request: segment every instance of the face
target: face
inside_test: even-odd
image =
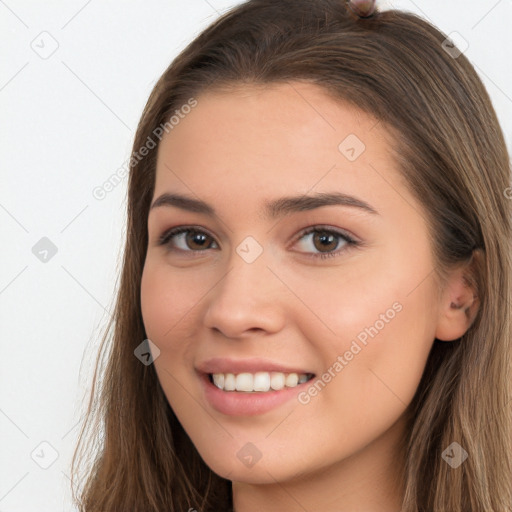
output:
[[[165,135],[158,150],[155,191],[148,219],[149,241],[142,279],[141,306],[147,336],[161,351],[153,364],[171,407],[206,463],[218,474],[235,481],[261,483],[280,481],[354,463],[357,458],[377,450],[391,455],[394,444],[403,433],[402,415],[414,396],[435,336],[439,297],[432,271],[434,267],[425,219],[421,207],[404,186],[391,155],[391,138],[385,127],[367,114],[331,98],[315,85],[297,83],[260,88],[244,86],[227,93],[209,92],[197,97],[197,105]]]

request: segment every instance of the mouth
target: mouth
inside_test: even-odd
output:
[[[245,393],[267,393],[295,387],[308,382],[315,377],[313,373],[298,373],[270,372],[262,371],[253,373],[245,372],[236,374],[234,373],[211,373],[207,374],[209,382],[221,390],[226,392]]]
[[[259,371],[255,373],[203,373],[199,375],[205,403],[219,413],[232,417],[242,417],[262,415],[297,399],[300,392],[310,385],[310,381],[314,378],[315,374],[311,373],[291,373]]]

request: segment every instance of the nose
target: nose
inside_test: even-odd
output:
[[[252,337],[256,332],[265,333],[275,333],[283,328],[285,315],[284,308],[286,298],[286,289],[267,266],[265,258],[261,257],[251,263],[244,261],[234,250],[227,272],[206,297],[208,301],[203,320],[205,326],[211,329],[219,331],[226,337],[235,338]]]

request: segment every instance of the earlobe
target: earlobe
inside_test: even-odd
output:
[[[477,250],[473,252],[473,257],[467,265],[462,268],[454,270],[447,283],[441,298],[437,328],[435,334],[436,339],[443,341],[453,341],[465,334],[476,318],[480,306],[480,302],[475,285],[476,281],[474,273],[478,271],[474,263],[482,257],[481,251]]]

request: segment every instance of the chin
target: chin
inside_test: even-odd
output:
[[[265,460],[263,455],[257,462],[248,461],[243,463],[245,453],[243,451],[240,456],[236,455],[242,450],[236,450],[231,457],[227,456],[227,452],[219,453],[211,453],[202,458],[209,468],[219,476],[234,482],[239,482],[251,484],[274,484],[277,482],[284,482],[301,476],[308,472],[302,468],[297,468],[297,465],[290,460],[289,463],[280,456]]]

